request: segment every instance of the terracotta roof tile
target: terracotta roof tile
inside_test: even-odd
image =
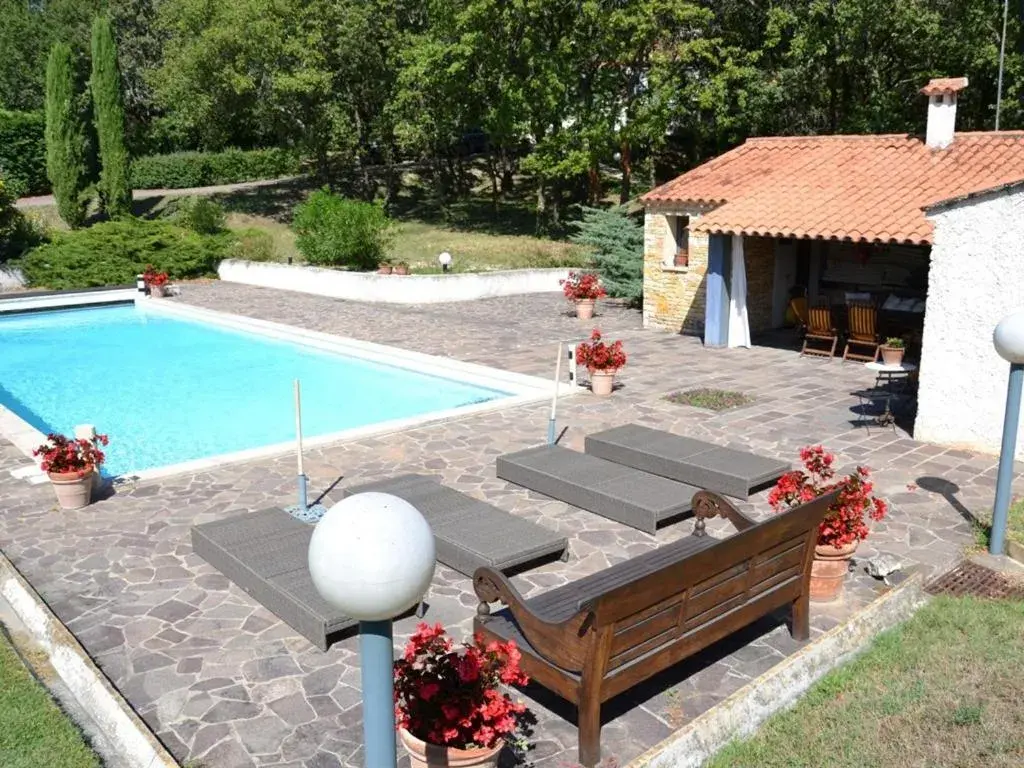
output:
[[[936,78],[929,81],[919,92],[928,96],[949,93],[956,93],[968,86],[968,78],[964,77],[957,77],[953,78]]]
[[[717,206],[698,220],[694,230],[721,233],[930,244],[933,228],[923,209],[937,203],[1024,180],[1024,132],[989,132],[985,133],[959,133],[951,146],[941,150],[929,149],[920,138],[902,135],[753,138],[744,144],[654,190],[643,197],[645,204],[672,203]]]

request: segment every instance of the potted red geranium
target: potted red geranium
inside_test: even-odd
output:
[[[396,718],[400,738],[409,754],[412,768],[439,768],[443,766],[495,766],[504,743],[519,727],[526,708],[501,691],[500,685],[525,685],[528,679],[519,669],[520,653],[514,643],[484,645],[479,637],[458,650],[439,623],[432,627],[421,623],[406,646],[403,657],[394,663]]]
[[[60,506],[64,509],[79,509],[90,504],[94,480],[94,473],[98,472],[105,458],[101,447],[109,444],[107,435],[97,434],[91,439],[70,438],[59,434],[49,433],[46,442],[33,451],[33,455],[41,457],[40,466],[47,474],[55,490]]]
[[[143,274],[143,279],[150,292],[150,296],[156,298],[162,298],[165,294],[165,287],[169,280],[168,272],[159,272],[151,265],[147,265],[145,272]]]
[[[607,295],[597,275],[592,273],[584,273],[570,272],[567,278],[560,281],[565,297],[575,303],[577,317],[584,320],[592,319],[597,299]]]
[[[615,377],[619,369],[626,364],[626,357],[621,340],[608,344],[603,341],[600,329],[594,329],[589,341],[580,343],[576,350],[576,357],[577,363],[586,367],[590,373],[591,389],[595,395],[606,397],[612,394]]]
[[[819,445],[801,449],[800,456],[805,468],[789,472],[782,476],[769,494],[768,501],[777,513],[838,489],[841,493],[820,527],[810,581],[810,596],[812,600],[825,601],[837,599],[849,568],[849,563],[860,541],[866,538],[869,533],[866,517],[876,521],[883,519],[887,512],[887,502],[874,496],[869,468],[859,466],[849,475],[837,480],[834,465],[835,457]]]

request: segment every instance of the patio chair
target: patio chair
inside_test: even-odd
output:
[[[838,342],[838,333],[832,321],[831,311],[829,307],[809,307],[808,312],[808,324],[803,346],[800,354],[822,356],[833,358]],[[815,348],[810,345],[810,341],[830,343],[830,349]]]
[[[873,362],[877,360],[880,348],[880,339],[877,332],[877,320],[878,310],[873,304],[859,303],[850,303],[848,307],[848,335],[843,355],[843,360],[854,360],[868,362]],[[851,347],[869,348],[870,354],[854,351]]]
[[[789,305],[790,309],[795,317],[798,330],[802,331],[806,330],[809,324],[808,313],[808,302],[805,296],[791,298]]]

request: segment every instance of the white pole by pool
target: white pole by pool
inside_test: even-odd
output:
[[[554,444],[555,440],[556,417],[558,392],[560,381],[560,373],[562,357],[562,343],[559,342],[558,347],[554,385],[548,427],[548,444]]]
[[[298,496],[299,511],[304,511],[308,508],[307,499],[307,479],[304,473],[303,461],[302,442],[301,399],[301,389],[300,382],[297,378],[294,382],[294,401],[296,429]]]

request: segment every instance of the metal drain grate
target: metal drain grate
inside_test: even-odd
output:
[[[965,561],[952,570],[936,578],[925,587],[926,591],[934,595],[943,594],[955,596],[973,596],[989,598],[1001,598],[1024,599],[1024,579],[1010,577],[975,563]]]

